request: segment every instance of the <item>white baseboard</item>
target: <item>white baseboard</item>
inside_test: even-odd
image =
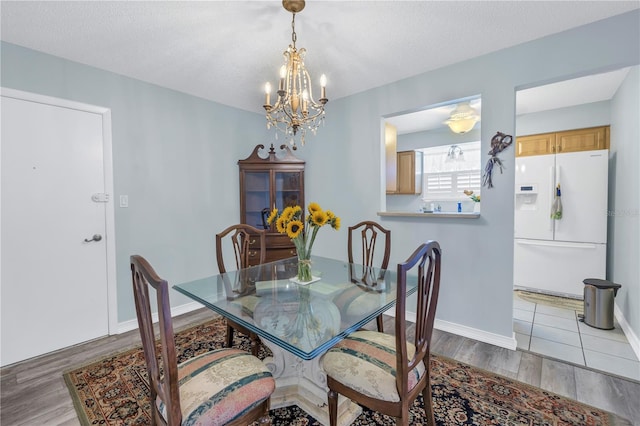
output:
[[[202,309],[203,305],[197,302],[192,302],[171,308],[171,312],[172,318],[198,309]],[[119,334],[138,329],[138,323],[136,318],[131,320],[118,323],[117,334]],[[152,317],[154,322],[158,321],[158,314],[153,312]]]
[[[640,340],[624,316],[623,312],[619,308],[615,303],[614,305],[614,314],[633,350],[637,358],[640,359]]]
[[[517,342],[515,338],[515,333],[510,337],[495,334],[458,324],[436,319],[434,325],[436,329],[465,337],[511,350],[516,350],[517,346]],[[408,320],[415,323],[416,318],[414,312],[406,312],[406,320]],[[394,316],[396,312],[392,312],[391,315]],[[386,313],[389,314],[388,310]]]
[[[511,350],[516,350],[517,346],[517,342],[515,338],[515,334],[513,332],[511,337],[508,337],[484,331],[458,324],[436,319],[434,326],[436,329],[465,337]]]

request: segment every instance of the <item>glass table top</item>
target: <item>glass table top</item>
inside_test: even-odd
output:
[[[312,255],[312,275],[318,280],[307,284],[299,284],[294,281],[297,273],[297,258],[295,257],[172,286],[175,290],[199,302],[225,317],[229,318],[273,343],[306,360],[312,359],[322,354],[350,333],[360,328],[395,304],[396,294],[396,281],[394,272]],[[416,292],[416,280],[407,276],[407,296]]]

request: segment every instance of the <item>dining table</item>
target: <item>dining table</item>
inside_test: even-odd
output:
[[[311,256],[312,282],[301,283],[297,279],[298,258],[293,257],[173,285],[173,289],[255,333],[272,354],[263,360],[276,380],[276,389],[271,399],[271,408],[296,405],[325,425],[329,424],[328,414],[326,376],[321,365],[322,355],[343,338],[364,326],[396,304],[396,272],[319,256]],[[350,425],[361,412],[361,407],[342,396],[338,408],[338,425]],[[418,286],[416,280],[407,279],[407,297],[415,292]]]

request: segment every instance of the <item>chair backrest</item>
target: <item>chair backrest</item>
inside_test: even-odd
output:
[[[235,258],[235,269],[238,270],[246,268],[252,263],[256,265],[264,263],[266,254],[266,230],[261,230],[247,224],[237,224],[229,227],[220,233],[216,234],[216,256],[219,272],[222,274],[227,272],[224,262],[223,241],[227,238],[233,247],[233,251]],[[257,252],[258,249],[255,245],[255,238],[259,238],[259,255]],[[255,259],[257,254],[258,262],[250,262]]]
[[[431,340],[434,323],[440,284],[441,249],[437,241],[428,241],[417,248],[414,252],[404,263],[398,264],[397,269],[396,331],[397,374],[396,379],[399,392],[406,395],[408,391],[408,375],[419,363],[424,361],[428,367],[431,344]],[[406,326],[405,319],[407,274],[417,265],[417,269],[408,279],[417,279],[418,286],[417,291],[417,302],[414,343],[416,348],[416,352],[412,359],[408,358],[406,342]]]
[[[387,269],[389,261],[391,246],[391,231],[386,229],[377,223],[372,221],[363,221],[348,228],[348,257],[349,263],[359,263],[365,266],[375,266],[383,269]],[[377,240],[380,234],[384,235],[384,251],[380,265],[374,265],[375,257],[375,253]],[[357,240],[357,233],[359,233],[361,245],[361,250],[362,260],[358,259],[354,262],[354,246]]]
[[[173,425],[181,425],[181,410],[179,397],[177,360],[171,315],[167,281],[161,279],[147,261],[139,255],[130,256],[134,296],[138,322],[151,390],[151,403],[153,415],[157,422],[164,423],[156,405],[156,397],[160,398],[166,407],[167,423]],[[149,292],[149,286],[155,289],[157,300],[157,310],[159,318],[160,346],[156,346]]]

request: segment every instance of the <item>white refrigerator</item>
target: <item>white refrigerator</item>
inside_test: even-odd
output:
[[[514,285],[547,293],[582,298],[584,286],[583,280],[587,278],[606,278],[607,209],[608,185],[608,150],[588,151],[521,157],[516,158],[514,234]],[[553,219],[551,212],[558,183],[561,191],[562,219]]]

